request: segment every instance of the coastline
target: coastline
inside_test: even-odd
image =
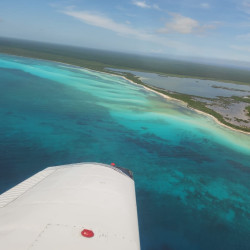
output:
[[[174,98],[150,88],[142,84],[139,84],[119,74],[112,73],[104,71],[99,71],[85,67],[85,68],[80,66],[63,62],[52,60],[40,59],[42,58],[27,57],[13,54],[1,53],[0,51],[0,54],[11,56],[19,57],[23,58],[27,58],[49,62],[53,62],[68,66],[75,67],[79,69],[86,69],[95,72],[99,73],[103,73],[114,76],[123,78],[124,79],[132,84],[143,87],[145,89],[148,91],[154,92],[155,93],[160,96],[161,96],[166,99],[183,104],[185,107],[198,113],[206,116],[211,118],[218,124],[234,131],[249,135],[250,135],[250,132],[245,131],[231,127],[221,122],[215,117],[212,115],[199,110],[191,107],[188,107],[186,102],[185,101]]]
[[[166,99],[181,103],[185,105],[185,107],[198,113],[209,117],[211,118],[218,124],[234,131],[242,133],[249,135],[250,135],[250,132],[239,130],[241,129],[236,129],[229,126],[221,122],[215,117],[212,115],[191,107],[188,107],[186,102],[183,101],[169,96],[166,94],[161,93],[157,91],[145,86],[132,81],[133,80],[128,79],[124,76],[122,76],[110,73],[110,75],[119,76],[124,79],[128,81],[133,84],[140,86],[141,86],[145,89],[149,91],[153,92],[161,96]],[[107,74],[109,74],[108,72]]]

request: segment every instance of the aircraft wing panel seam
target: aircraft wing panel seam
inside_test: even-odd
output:
[[[11,189],[0,195],[0,208],[2,208],[6,206],[12,202],[17,199],[29,190],[35,186],[50,175],[50,174],[54,173],[57,169],[49,168],[51,169],[46,169],[29,178],[17,185]]]

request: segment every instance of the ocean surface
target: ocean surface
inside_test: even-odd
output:
[[[211,118],[197,113],[176,102],[167,100],[119,77],[62,64],[0,54],[0,193],[48,166],[88,161],[108,163],[114,162],[120,166],[128,168],[134,172],[136,188],[141,244],[142,250],[216,250],[250,250],[250,135],[245,134],[228,129],[218,124]]]

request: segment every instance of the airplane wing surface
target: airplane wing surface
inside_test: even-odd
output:
[[[6,192],[0,195],[0,239],[1,249],[12,250],[67,250],[76,250],[80,249],[93,250],[139,250],[140,246],[134,181],[131,177],[131,172],[107,165],[96,163],[81,163],[47,168],[33,176]]]

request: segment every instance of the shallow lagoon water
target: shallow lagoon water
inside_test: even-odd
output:
[[[161,75],[154,73],[141,72],[137,71],[119,69],[107,68],[108,69],[115,72],[128,72],[133,74],[140,78],[144,83],[160,88],[176,92],[190,95],[194,95],[207,98],[225,97],[238,96],[246,96],[250,95],[250,85],[246,85],[230,83],[218,82],[218,81],[198,79],[167,76],[165,75]]]
[[[119,77],[52,62],[2,55],[0,61],[0,191],[2,192],[47,166],[87,161],[110,163],[114,162],[133,171],[135,176],[140,232],[142,249],[249,249],[250,219],[250,136],[223,127],[207,116],[201,115],[175,102],[167,100]]]

